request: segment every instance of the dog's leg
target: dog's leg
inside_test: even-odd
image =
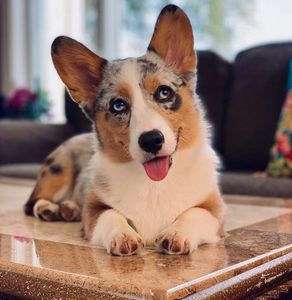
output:
[[[223,203],[219,194],[216,193],[206,200],[201,207],[194,207],[187,210],[178,217],[173,224],[172,224],[160,233],[155,242],[160,252],[168,254],[186,254],[191,252],[199,246],[199,245],[207,243],[216,243],[222,235],[223,231],[223,224],[222,223],[224,211]],[[212,209],[210,209],[208,205],[212,203]]]
[[[98,197],[94,194],[91,194],[85,203],[84,206],[82,218],[83,222],[85,236],[91,243],[96,244],[105,248],[109,254],[123,256],[137,254],[144,246],[142,239],[133,227],[130,226],[131,222],[129,221],[117,211],[102,203]]]
[[[61,213],[59,213],[59,204],[63,201],[71,197],[76,177],[75,166],[75,162],[70,155],[70,153],[65,146],[61,146],[48,156],[38,175],[37,182],[35,187],[30,197],[24,206],[24,210],[27,215],[33,215],[45,221],[55,221],[59,219],[63,219],[66,221],[80,220],[80,210],[77,205],[65,203],[61,208]],[[39,200],[42,203],[38,204]]]

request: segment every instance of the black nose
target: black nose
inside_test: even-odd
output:
[[[149,152],[153,154],[157,154],[160,149],[162,148],[162,144],[164,143],[164,137],[161,131],[154,129],[154,130],[142,133],[139,138],[139,140],[138,142],[140,146],[144,151]]]

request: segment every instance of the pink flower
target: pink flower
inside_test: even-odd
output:
[[[283,134],[279,136],[277,140],[277,151],[281,153],[285,156],[286,155],[290,152],[290,139],[288,135]]]
[[[8,102],[8,108],[16,110],[19,110],[25,107],[29,102],[30,101],[35,101],[36,99],[36,94],[31,91],[30,90],[25,88],[20,88],[22,89],[18,89],[9,97]]]

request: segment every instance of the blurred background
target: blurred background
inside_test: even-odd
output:
[[[150,40],[158,14],[166,4],[177,4],[185,10],[193,25],[198,60],[197,71],[197,92],[203,102],[207,118],[212,125],[212,143],[221,159],[220,187],[224,194],[251,195],[274,197],[292,198],[292,0],[146,0],[0,0],[0,176],[11,176],[21,178],[35,178],[42,162],[50,152],[63,142],[74,135],[92,130],[92,124],[65,92],[65,88],[53,66],[49,51],[53,40],[60,35],[67,35],[83,43],[92,50],[107,59],[113,59],[139,56],[144,54]]]
[[[50,46],[54,38],[59,35],[67,35],[80,41],[96,52],[108,59],[121,58],[142,55],[145,51],[151,36],[156,19],[162,7],[171,1],[161,0],[150,0],[146,1],[134,0],[0,0],[0,72],[0,91],[2,95],[11,96],[17,90],[21,88],[27,88],[36,93],[41,100],[42,106],[36,116],[46,122],[60,123],[65,121],[63,100],[64,96],[63,86],[54,69],[50,57]],[[268,42],[292,40],[292,0],[178,0],[170,2],[182,7],[190,17],[195,33],[196,48],[201,50],[211,49],[228,60],[233,60],[236,54],[242,49]],[[25,94],[27,91],[19,91]]]

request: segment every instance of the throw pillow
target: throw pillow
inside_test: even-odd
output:
[[[277,131],[275,137],[275,143],[271,151],[271,160],[267,168],[267,173],[269,176],[280,177],[292,177],[292,59],[289,63],[288,80],[288,88],[287,97],[283,105],[280,117]]]

